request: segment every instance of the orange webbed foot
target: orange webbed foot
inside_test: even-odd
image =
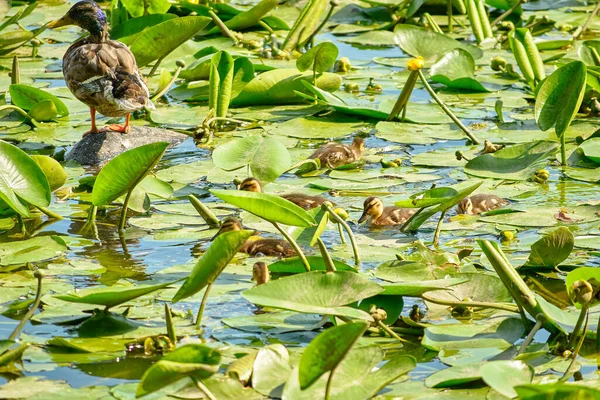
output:
[[[100,132],[96,129],[90,129],[92,130],[88,131],[82,135],[82,138],[84,138],[89,135],[92,134],[96,134]]]
[[[106,126],[101,129],[102,132],[106,132],[113,131],[111,132],[129,133],[130,129],[131,129],[129,125],[128,125],[111,124]]]

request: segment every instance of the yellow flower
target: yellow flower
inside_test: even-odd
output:
[[[423,57],[419,56],[417,57],[412,59],[408,61],[407,66],[408,70],[411,71],[416,71],[421,69],[424,68],[425,64]]]

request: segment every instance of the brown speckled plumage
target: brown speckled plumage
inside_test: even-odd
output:
[[[293,203],[306,210],[309,210],[320,206],[327,200],[324,198],[319,196],[315,196],[298,193],[290,193],[281,195],[279,196]],[[243,180],[239,186],[239,190],[250,191],[258,193],[262,193],[262,187],[260,183],[256,178],[251,177]]]
[[[457,208],[458,214],[464,214],[475,215],[492,210],[508,205],[511,203],[507,200],[491,194],[476,194],[463,199],[459,204]]]
[[[368,219],[369,226],[390,226],[403,224],[417,211],[415,209],[395,207],[395,206],[384,207],[382,200],[376,197],[370,197],[365,200],[363,213],[358,222],[361,223]]]
[[[359,161],[362,157],[364,149],[364,140],[356,136],[351,146],[339,143],[329,143],[318,149],[308,158],[313,159],[319,159],[322,167],[327,167],[332,169],[344,165]]]

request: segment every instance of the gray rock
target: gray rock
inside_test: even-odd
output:
[[[126,134],[111,131],[88,135],[74,145],[70,152],[66,155],[66,160],[73,160],[82,165],[89,166],[103,165],[116,156],[128,150],[144,145],[157,142],[169,142],[171,146],[177,145],[189,137],[187,135],[163,129],[143,126],[132,126],[130,132]]]

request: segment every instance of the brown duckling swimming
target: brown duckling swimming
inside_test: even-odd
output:
[[[309,210],[321,206],[326,200],[324,197],[307,195],[299,193],[292,193],[288,194],[283,194],[279,196],[293,203],[306,210]],[[249,191],[258,193],[262,193],[262,187],[259,181],[256,178],[250,177],[241,182],[238,188],[240,190]]]
[[[335,142],[329,143],[318,149],[308,158],[313,159],[319,159],[322,167],[326,166],[331,169],[344,165],[353,163],[361,159],[364,151],[364,140],[360,137],[355,137],[351,146]]]
[[[371,226],[390,226],[404,224],[416,211],[416,209],[404,208],[393,206],[384,207],[383,201],[379,198],[373,196],[366,199],[364,203],[364,210],[358,222],[361,223],[368,219]]]
[[[475,215],[492,210],[508,205],[511,203],[507,200],[491,194],[477,194],[465,198],[459,203],[457,211],[458,214],[462,214]]]
[[[270,279],[270,272],[267,265],[263,262],[256,262],[253,266],[253,275],[252,279],[256,284],[258,286],[267,283]]]
[[[251,256],[255,256],[261,254],[266,256],[287,257],[295,256],[296,252],[288,242],[280,239],[269,239],[261,238],[253,239],[251,238],[243,245],[240,251],[248,254]],[[215,237],[222,233],[232,231],[238,231],[243,229],[242,225],[239,219],[231,217],[227,217],[222,223],[220,228]]]

